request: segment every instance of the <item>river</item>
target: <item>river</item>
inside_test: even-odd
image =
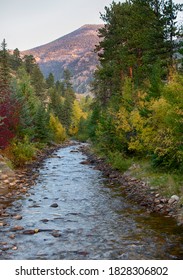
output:
[[[10,215],[4,219],[9,226],[0,228],[0,242],[12,248],[1,251],[0,259],[44,259],[56,260],[67,259],[88,259],[92,260],[109,259],[126,259],[130,260],[151,259],[183,259],[183,233],[181,228],[177,226],[173,219],[147,213],[142,208],[126,199],[121,193],[119,186],[109,184],[100,171],[94,169],[92,165],[84,165],[80,163],[87,158],[79,150],[80,144],[62,148],[55,152],[52,157],[44,161],[39,171],[39,176],[37,180],[36,185],[31,187],[25,195],[13,202],[6,212]],[[39,229],[38,233],[32,234],[25,234],[28,230],[35,231]],[[15,215],[22,217],[19,221],[11,217]],[[24,229],[17,231],[13,230],[18,226]]]

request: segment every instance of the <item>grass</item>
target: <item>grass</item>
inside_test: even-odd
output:
[[[132,164],[133,160],[131,158],[127,158],[123,156],[120,152],[112,152],[108,153],[107,157],[107,161],[111,164],[113,168],[120,171],[121,172],[123,172],[127,171]]]
[[[118,170],[123,173],[126,172],[127,175],[134,177],[148,183],[151,189],[154,189],[163,196],[169,198],[173,195],[177,195],[180,199],[179,203],[183,205],[183,174],[174,172],[166,172],[160,169],[153,167],[149,159],[128,158],[119,152],[101,152],[101,147],[96,145],[93,150],[98,156],[106,158],[106,162],[108,162],[114,168]]]
[[[183,174],[162,171],[157,168],[152,167],[150,161],[140,160],[142,161],[137,160],[136,168],[130,168],[130,175],[131,175],[148,183],[151,187],[156,189],[163,195],[167,197],[171,197],[173,195],[177,195],[181,198],[182,197],[183,199]]]

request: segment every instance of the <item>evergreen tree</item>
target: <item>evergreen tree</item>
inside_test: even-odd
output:
[[[48,89],[52,87],[54,87],[55,81],[54,80],[54,76],[51,72],[48,77],[46,79],[46,84]]]
[[[11,68],[16,71],[18,70],[18,69],[22,64],[22,60],[20,56],[20,52],[17,47],[13,52],[13,54],[10,58]]]
[[[31,74],[36,64],[36,61],[33,55],[25,55],[23,59],[25,67],[26,70],[28,74]]]
[[[2,99],[2,95],[9,91],[10,79],[10,74],[9,59],[9,55],[7,49],[7,45],[5,39],[4,39],[1,45],[0,58],[0,95]]]
[[[40,100],[45,101],[45,82],[44,77],[41,71],[40,70],[39,66],[37,64],[33,67],[31,75],[31,82],[34,87],[35,91],[35,93],[39,98]]]
[[[35,140],[47,143],[50,140],[51,134],[49,127],[49,115],[47,111],[45,110],[44,106],[40,103],[38,106],[37,111],[34,117],[35,133]]]
[[[144,81],[150,77],[155,66],[159,64],[162,70],[161,78],[165,78],[168,73],[167,69],[172,62],[172,53],[174,48],[173,41],[173,37],[176,33],[176,25],[175,20],[178,7],[175,5],[168,5],[161,0],[131,0],[124,3],[117,3],[113,2],[109,8],[105,6],[105,13],[101,17],[105,23],[104,27],[100,31],[100,36],[102,39],[96,49],[99,55],[100,65],[95,74],[95,79],[93,85],[94,90],[99,102],[105,106],[107,105],[112,96],[120,96],[121,92],[126,76],[130,77],[134,83],[136,87],[142,86]],[[172,28],[167,28],[169,24]],[[174,10],[170,8],[174,6]]]

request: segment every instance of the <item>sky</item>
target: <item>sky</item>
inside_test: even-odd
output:
[[[99,24],[103,23],[100,17],[100,12],[103,13],[105,6],[109,6],[112,2],[112,0],[0,0],[0,44],[5,39],[7,43],[8,49],[13,49],[17,48],[22,51],[48,43],[73,31],[85,24]],[[183,3],[183,0],[174,0],[174,2]]]
[[[112,2],[112,0],[0,0],[0,44],[5,37],[8,49],[13,49],[17,48],[20,50],[26,50],[44,44],[48,43],[73,31],[85,24],[100,24],[103,22],[100,18],[100,12],[104,13],[104,7],[109,6]]]

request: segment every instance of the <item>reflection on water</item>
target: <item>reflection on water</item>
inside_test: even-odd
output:
[[[46,160],[40,170],[40,174],[36,185],[29,190],[29,197],[26,196],[19,200],[14,202],[12,206],[8,208],[8,212],[13,215],[17,214],[22,216],[21,220],[17,220],[10,218],[6,218],[6,222],[10,226],[1,227],[0,236],[1,242],[5,241],[12,245],[17,247],[17,250],[9,250],[1,252],[0,258],[3,259],[183,259],[183,233],[172,219],[156,215],[151,215],[145,212],[138,206],[133,204],[127,200],[122,195],[118,186],[109,186],[100,171],[95,170],[89,165],[79,164],[87,158],[78,151],[79,145],[63,148],[58,151],[55,156]],[[8,237],[12,235],[11,229],[16,225],[21,226],[26,230],[41,229],[39,233],[31,235],[25,235],[22,230],[12,233],[16,236],[12,240]]]

